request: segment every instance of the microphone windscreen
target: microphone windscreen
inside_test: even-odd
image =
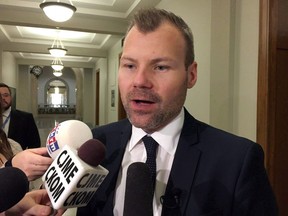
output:
[[[7,167],[0,169],[0,212],[6,211],[7,210],[19,202],[25,195],[28,192],[29,188],[29,183],[27,177],[23,171],[17,168],[13,167]]]
[[[96,139],[90,139],[80,146],[77,153],[79,158],[91,166],[95,167],[99,165],[104,158],[105,156],[106,149],[103,143],[100,141]]]
[[[149,168],[145,163],[140,162],[136,162],[131,164],[128,168],[127,172],[126,187],[125,192],[124,211],[123,216],[153,216],[153,198],[154,192],[152,184],[151,174]]]
[[[74,149],[78,149],[82,144],[88,140],[93,138],[93,136],[90,128],[84,123],[78,120],[67,120],[62,122],[55,126],[49,134],[47,138],[46,145],[48,152],[51,157],[51,158],[55,159],[60,152],[64,145],[68,145],[72,148]]]

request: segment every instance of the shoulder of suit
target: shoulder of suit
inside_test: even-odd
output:
[[[93,137],[95,137],[110,136],[112,133],[112,136],[115,136],[120,134],[123,132],[127,132],[131,131],[132,126],[128,119],[125,119],[120,121],[111,123],[105,125],[97,126],[94,128],[92,130]]]
[[[19,115],[28,115],[26,116],[31,115],[32,115],[32,113],[20,110],[16,109],[12,109],[11,111],[11,115],[15,114],[16,116],[16,114]]]
[[[111,130],[115,129],[120,130],[124,128],[122,127],[128,126],[130,125],[131,127],[131,124],[128,119],[124,119],[116,122],[113,122],[108,124],[97,126],[96,127],[92,129],[92,131],[97,130]]]

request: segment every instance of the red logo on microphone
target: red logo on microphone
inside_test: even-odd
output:
[[[46,142],[46,146],[49,152],[50,153],[54,152],[60,149],[58,143],[56,139],[56,135],[58,130],[58,124],[50,133],[48,137]]]

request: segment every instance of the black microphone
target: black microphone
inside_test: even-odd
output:
[[[29,190],[29,182],[27,178],[27,177],[23,171],[17,168],[13,167],[7,167],[0,169],[0,213],[9,209],[19,202],[25,195]]]
[[[180,207],[180,196],[182,192],[181,191],[179,188],[172,188],[171,191],[164,195],[160,197],[160,201],[163,206],[169,209],[175,209]]]
[[[173,216],[179,216],[183,215],[181,212],[180,205],[181,207],[181,196],[182,192],[181,189],[172,187],[171,189],[166,190],[166,194],[160,197],[160,201],[162,205],[162,215]]]
[[[153,197],[154,193],[151,175],[149,168],[145,163],[140,162],[136,162],[131,164],[128,168],[127,172],[126,187],[125,193],[124,210],[123,216],[153,216]]]

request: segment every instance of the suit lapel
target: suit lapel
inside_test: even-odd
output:
[[[178,145],[167,185],[163,206],[162,215],[184,215],[185,210],[188,203],[195,174],[197,166],[201,153],[199,149],[195,146],[198,142],[198,137],[196,121],[185,109],[185,119]],[[172,205],[179,208],[170,209],[171,205],[171,198],[174,199],[176,195],[180,199],[180,203],[173,203],[172,199]],[[165,202],[166,197],[169,201]],[[182,214],[178,211],[181,210]],[[178,192],[179,194],[174,194]]]
[[[117,179],[120,168],[127,143],[131,135],[131,124],[127,122],[123,127],[123,124],[118,126],[122,129],[117,136],[115,131],[106,135],[112,137],[111,141],[110,141],[105,144],[109,145],[109,152],[106,152],[106,158],[102,165],[109,171],[109,173],[100,187],[97,191],[95,198],[95,202],[90,202],[95,206],[91,208],[98,208],[100,204],[104,205],[102,211],[107,213],[109,215],[113,215],[113,201]]]

